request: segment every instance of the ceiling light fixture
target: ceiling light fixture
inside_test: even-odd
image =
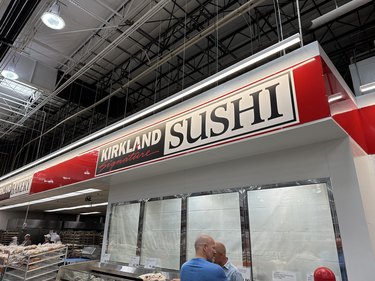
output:
[[[372,83],[368,83],[364,85],[361,85],[360,87],[360,91],[363,92],[367,92],[375,89],[375,82],[370,82]]]
[[[45,25],[52,29],[59,30],[64,28],[65,26],[65,22],[61,16],[60,15],[60,5],[57,0],[51,7],[48,12],[44,12],[42,16],[41,15],[41,19]]]
[[[80,215],[90,215],[95,214],[99,214],[102,212],[87,212],[85,213],[80,213]]]
[[[104,203],[91,204],[81,205],[69,207],[59,208],[57,209],[45,210],[45,212],[56,212],[70,210],[85,208],[90,208],[95,207],[104,206],[108,205],[108,202],[102,202]]]
[[[39,199],[32,201],[25,202],[7,206],[1,207],[0,206],[0,210],[3,210],[15,208],[29,205],[33,205],[41,203],[43,203],[51,201],[65,198],[77,196],[84,194],[100,191],[102,190],[98,189],[90,188],[91,189],[87,189],[78,191],[50,197]]]
[[[1,71],[1,75],[6,78],[11,80],[15,80],[19,78],[19,75],[13,70],[9,69],[5,69]]]
[[[340,92],[339,93],[332,95],[328,97],[328,102],[330,103],[344,99],[344,95]]]
[[[357,0],[355,1],[350,1],[344,5],[340,6],[333,10],[329,12],[318,17],[311,21],[311,25],[308,30],[312,30],[329,23],[338,18],[364,5],[372,1],[373,0]]]
[[[1,181],[55,157],[80,146],[92,140],[107,134],[117,129],[118,128],[145,117],[147,115],[157,110],[159,110],[199,90],[231,75],[247,67],[296,44],[301,42],[301,37],[299,33],[297,33],[241,61],[207,78],[189,87],[170,97],[132,115],[124,119],[90,135],[85,138],[83,138],[74,143],[52,153],[6,175],[0,177],[0,181]]]
[[[9,79],[10,80],[17,80],[19,77],[15,70],[16,62],[16,58],[14,55],[13,58],[8,63],[5,68],[1,71],[1,75],[5,78]]]

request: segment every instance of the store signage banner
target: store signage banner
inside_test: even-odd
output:
[[[292,72],[288,71],[269,78],[258,83],[245,86],[196,107],[186,113],[165,119],[157,125],[127,136],[100,148],[96,171],[97,175],[103,174],[166,156],[192,150],[228,140],[250,135],[259,134],[288,125],[298,123],[298,119]]]
[[[72,158],[34,173],[33,179],[31,187],[30,194],[41,192],[60,187],[73,184],[94,178],[96,166],[98,153],[97,149],[81,155],[78,155]]]
[[[239,136],[260,132],[294,122],[297,120],[294,94],[292,88],[290,71],[265,82],[238,90],[234,93],[187,114],[178,117],[166,122],[166,131],[165,154],[170,154],[214,143]]]
[[[15,182],[0,186],[0,200],[3,200],[11,198],[17,196],[25,194],[29,194],[32,179],[30,176],[29,178],[25,178],[21,180]]]
[[[127,136],[100,148],[97,167],[96,174],[100,174],[116,170],[122,168],[134,165],[158,158],[164,155],[164,150],[165,126],[161,125],[161,126],[152,127],[152,129],[144,130],[138,133]]]

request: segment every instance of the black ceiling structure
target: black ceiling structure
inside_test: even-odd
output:
[[[66,55],[54,67],[58,71],[55,90],[42,94],[26,117],[19,121],[10,116],[4,117],[0,133],[0,175],[4,175],[131,115],[192,85],[243,59],[296,33],[302,32],[303,45],[317,40],[351,88],[352,83],[348,65],[355,61],[374,55],[375,28],[375,1],[366,1],[357,7],[336,15],[317,27],[312,26],[312,21],[351,2],[344,0],[311,0],[301,1],[267,0],[259,1],[199,0],[146,1],[142,7],[134,1],[92,1],[111,11],[110,15],[88,10],[90,0],[73,1],[61,0],[61,12],[76,8],[85,17],[96,20],[96,27],[83,34],[80,42],[71,41],[72,48],[65,42],[67,48],[60,51]],[[4,7],[0,24],[0,59],[4,59],[9,52],[32,53],[29,43],[20,48],[13,47],[17,37],[28,24],[28,20],[55,1],[26,1],[11,1]],[[40,42],[36,34],[29,42]],[[34,20],[33,24],[40,26],[40,21]],[[74,27],[69,30],[73,35]]]
[[[15,41],[21,30],[25,25],[36,8],[40,1],[27,1],[17,0],[11,2],[6,8],[2,17],[0,20],[0,60],[2,60],[8,51]]]

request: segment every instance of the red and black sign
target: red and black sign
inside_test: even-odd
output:
[[[142,131],[140,133],[127,136],[100,148],[96,170],[96,175],[98,175],[117,170],[125,167],[130,166],[158,158],[164,155],[165,124],[148,130]]]

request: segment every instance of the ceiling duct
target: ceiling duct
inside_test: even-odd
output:
[[[362,6],[363,5],[374,1],[372,0],[354,0],[341,6],[311,21],[311,26],[308,28],[311,30],[315,29],[332,21],[356,9]]]

